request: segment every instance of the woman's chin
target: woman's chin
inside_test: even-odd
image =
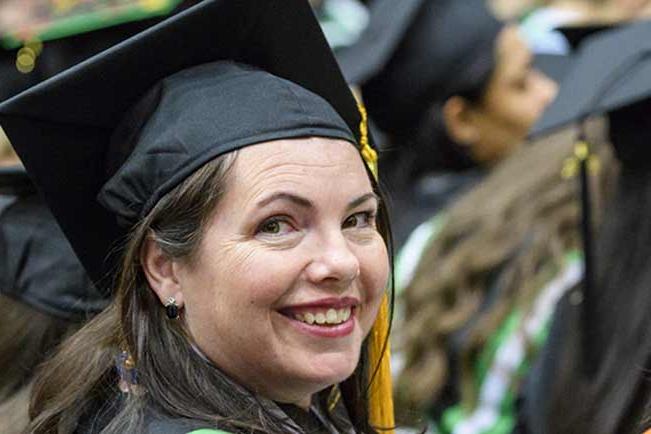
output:
[[[308,382],[313,384],[320,389],[342,382],[352,375],[357,365],[359,358],[359,353],[328,353],[313,357],[297,368],[297,374]]]

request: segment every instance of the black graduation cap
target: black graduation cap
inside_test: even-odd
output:
[[[555,130],[575,121],[581,121],[592,115],[609,112],[648,98],[651,94],[651,22],[638,22],[598,33],[582,44],[573,60],[569,71],[562,83],[557,97],[531,131],[531,136],[539,136]]]
[[[603,31],[615,28],[615,24],[611,23],[596,24],[578,25],[561,27],[557,29],[567,40],[570,45],[571,52],[567,54],[539,54],[535,55],[533,65],[539,70],[558,83],[562,81],[570,69],[573,63],[572,58],[581,44],[582,44],[592,36]]]
[[[615,23],[589,23],[587,24],[562,26],[556,29],[558,31],[565,37],[569,44],[572,52],[576,51],[584,42],[592,36],[597,34],[605,30],[616,28],[617,24]]]
[[[218,155],[246,145],[274,139],[314,135],[340,138],[361,143],[359,126],[362,119],[355,100],[344,81],[307,0],[206,0],[0,105],[0,122],[90,276],[97,283],[111,271],[109,252],[119,247],[132,223],[147,213],[159,198],[204,163]]]
[[[71,320],[81,320],[102,310],[109,301],[95,289],[46,205],[35,192],[23,168],[17,166],[0,169],[0,189],[4,193],[0,197],[0,294],[14,298],[38,310],[62,319]],[[11,191],[12,195],[6,195],[5,191]]]
[[[494,66],[494,43],[504,24],[497,19],[483,0],[378,0],[372,5],[369,25],[356,44],[337,53],[338,59],[348,82],[361,86],[371,116],[382,130],[393,132],[404,130],[412,126],[433,101],[441,100],[460,92],[481,88],[489,78]]]

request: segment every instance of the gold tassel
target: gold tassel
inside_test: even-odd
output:
[[[387,294],[383,299],[375,322],[368,340],[369,364],[372,371],[369,373],[371,382],[369,392],[369,412],[370,422],[373,427],[387,433],[394,433],[393,428],[395,424],[390,363],[390,347],[388,342],[389,324],[389,304]],[[377,152],[369,144],[367,113],[363,104],[358,99],[358,109],[361,115],[360,128],[360,151],[363,158],[376,180],[378,176]]]
[[[390,363],[390,346],[387,340],[389,319],[389,309],[387,296],[385,294],[369,339],[369,350],[370,368],[377,371],[371,373],[370,395],[369,406],[369,413],[371,425],[376,428],[388,433],[394,433],[393,427],[395,426]]]
[[[565,160],[561,172],[562,179],[570,179],[575,177],[578,175],[580,166],[583,160],[588,160],[588,167],[591,174],[597,173],[600,168],[600,162],[597,156],[591,152],[591,147],[589,143],[580,139],[575,145],[573,155]]]
[[[378,180],[378,158],[377,153],[370,145],[368,130],[368,123],[367,112],[362,102],[358,100],[357,105],[361,118],[359,127],[360,131],[360,151],[363,158],[373,175],[376,181]]]

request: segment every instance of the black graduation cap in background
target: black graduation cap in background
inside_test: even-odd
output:
[[[592,115],[606,113],[610,116],[609,135],[617,156],[624,166],[649,168],[651,160],[651,152],[648,145],[651,135],[642,127],[650,120],[651,76],[651,22],[639,22],[599,33],[591,37],[580,47],[569,71],[562,83],[557,98],[548,108],[532,131],[532,136],[539,136],[553,131],[574,122],[579,122],[582,130],[585,120]],[[588,172],[590,160],[590,148],[581,132],[576,153],[580,161],[581,198],[582,206],[582,230],[584,261],[583,306],[583,339],[585,365],[589,373],[594,371],[598,342],[592,342],[589,331],[592,320],[589,316],[593,310],[594,290],[594,242],[592,236],[591,199],[589,191]]]
[[[102,310],[109,301],[95,289],[48,208],[35,192],[22,166],[0,168],[0,190],[4,193],[0,197],[0,294],[14,298],[42,312],[67,320],[82,320]],[[10,190],[10,195],[4,194]]]
[[[570,46],[571,52],[567,54],[537,54],[534,58],[534,66],[558,83],[562,81],[572,65],[572,58],[579,46],[591,37],[603,31],[614,28],[615,24],[592,24],[568,26],[561,27],[557,29],[567,40]]]
[[[409,129],[433,102],[461,92],[481,88],[489,78],[495,63],[495,41],[504,24],[497,19],[489,9],[485,0],[378,0],[372,4],[369,25],[356,44],[338,51],[337,57],[346,78],[352,84],[360,85],[372,119],[387,133]]]
[[[360,142],[359,127],[362,119],[356,102],[343,78],[307,0],[206,0],[0,105],[0,122],[83,264],[96,283],[106,276],[114,263],[108,258],[110,250],[118,248],[133,221],[147,212],[157,199],[208,159],[240,146],[289,136],[324,135]],[[120,148],[133,144],[132,140],[147,144],[139,151],[120,155]],[[112,137],[116,129],[126,133],[113,142]]]
[[[531,131],[531,136],[535,137],[553,131],[573,122],[582,121],[592,115],[610,112],[648,98],[651,94],[651,22],[638,22],[602,32],[591,37],[578,50],[566,77],[562,83],[557,97]]]
[[[562,26],[556,29],[565,37],[569,44],[572,52],[575,52],[588,38],[605,30],[613,29],[617,27],[617,23],[589,23],[587,24]]]

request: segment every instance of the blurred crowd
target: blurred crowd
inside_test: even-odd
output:
[[[651,250],[651,134],[647,133],[651,112],[651,76],[643,74],[651,49],[651,0],[310,0],[347,81],[367,111],[379,153],[380,182],[388,193],[392,220],[396,291],[391,338],[396,423],[399,431],[466,434],[642,434],[649,423],[651,343],[651,263],[646,251]],[[94,289],[4,136],[0,141],[0,433],[21,433],[28,422],[29,396],[35,370],[67,336],[107,305],[107,297]],[[198,1],[108,1],[0,0],[0,100],[5,100]],[[26,54],[31,62],[25,72],[16,68]]]

